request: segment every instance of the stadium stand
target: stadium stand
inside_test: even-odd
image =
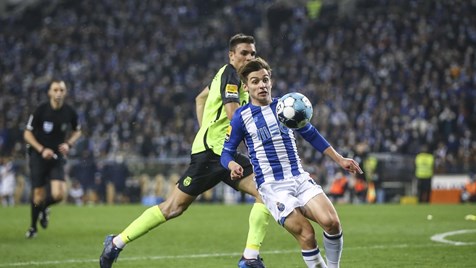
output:
[[[194,1],[184,0],[174,1],[94,0],[64,1],[18,8],[3,5],[0,23],[0,154],[21,159],[24,154],[22,132],[30,110],[43,100],[48,81],[53,77],[61,77],[67,81],[85,131],[85,137],[75,151],[91,150],[98,160],[120,152],[146,159],[187,158],[197,125],[194,110],[194,99],[223,61],[222,55],[229,37],[238,31],[256,35],[259,56],[269,59],[278,79],[274,88],[278,95],[290,91],[301,91],[316,105],[314,122],[337,149],[352,154],[357,143],[366,143],[370,152],[414,155],[422,144],[428,145],[436,155],[437,173],[469,173],[476,162],[476,10],[475,1],[400,1],[392,0],[354,1],[353,5],[340,6],[331,1],[324,1],[321,9],[317,10],[309,4],[316,1],[298,1],[291,4],[284,1]],[[303,159],[308,163],[317,157],[312,151],[304,149]],[[330,165],[324,160],[319,160],[322,168]]]

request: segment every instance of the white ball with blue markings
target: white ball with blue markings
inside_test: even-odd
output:
[[[277,104],[276,111],[278,119],[282,124],[289,128],[296,129],[304,127],[311,119],[313,114],[313,107],[311,103],[307,97],[300,93],[296,92],[292,92],[285,95],[279,99]]]

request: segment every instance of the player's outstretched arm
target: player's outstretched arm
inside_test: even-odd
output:
[[[325,154],[331,158],[337,163],[344,169],[347,171],[355,174],[356,173],[362,174],[363,172],[360,167],[358,163],[354,160],[350,158],[346,158],[341,155],[337,152],[335,150],[332,146],[329,146],[325,151],[324,149],[324,154]]]

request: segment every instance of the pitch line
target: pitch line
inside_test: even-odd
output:
[[[122,262],[129,261],[154,260],[184,258],[193,258],[197,259],[201,258],[222,257],[227,257],[240,256],[243,254],[241,253],[218,253],[206,254],[174,255],[152,256],[123,257],[117,259]],[[75,259],[56,261],[32,261],[26,262],[0,263],[0,267],[27,267],[47,265],[75,264],[80,263],[99,263],[99,255],[98,258],[92,259]],[[418,245],[410,244],[381,245],[348,247],[344,247],[344,251],[355,250],[384,249],[395,248],[418,248],[434,246],[443,246],[440,244],[436,244],[433,243],[429,244],[422,244]],[[272,255],[279,254],[300,253],[299,248],[290,250],[281,250],[261,251],[261,255]]]
[[[476,242],[468,242],[454,241],[446,239],[446,237],[460,234],[464,234],[476,232],[476,229],[470,229],[468,230],[460,230],[443,233],[434,235],[431,238],[432,241],[449,244],[457,246],[474,245],[476,245]]]

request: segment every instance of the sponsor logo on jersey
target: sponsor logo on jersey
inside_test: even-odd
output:
[[[53,122],[50,122],[46,121],[44,122],[43,123],[43,128],[44,132],[48,133],[52,132],[53,128]]]
[[[192,178],[190,177],[186,177],[183,182],[183,185],[187,187],[188,186],[191,184]]]
[[[225,88],[225,97],[228,98],[237,98],[239,97],[238,92],[238,86],[233,84],[227,84]]]

